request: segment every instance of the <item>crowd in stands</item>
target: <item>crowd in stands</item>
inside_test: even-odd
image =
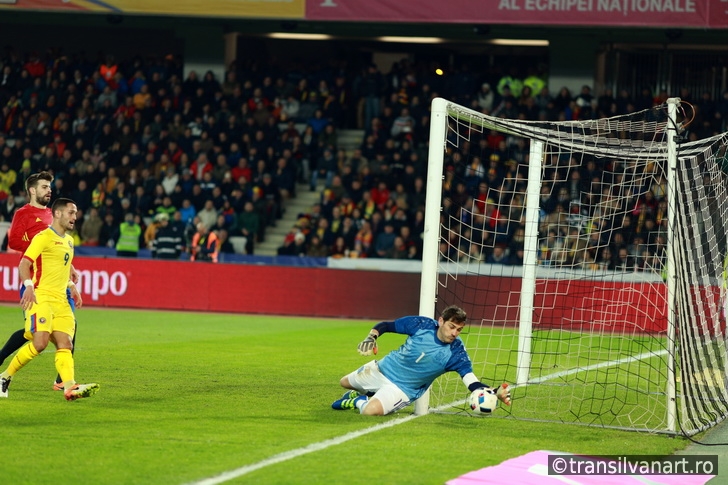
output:
[[[178,257],[181,251],[204,254],[192,241],[216,241],[208,260],[217,261],[217,252],[233,252],[230,236],[245,236],[245,253],[252,254],[270,226],[275,225],[300,187],[321,192],[320,202],[299,217],[277,252],[282,255],[421,259],[430,100],[438,95],[494,116],[532,120],[586,119],[629,112],[663,102],[667,93],[613,94],[608,90],[596,97],[587,85],[575,96],[565,87],[554,93],[545,82],[545,71],[473,72],[466,65],[442,77],[427,66],[402,60],[385,73],[373,63],[351,68],[343,62],[285,66],[242,61],[232,64],[220,80],[212,72],[183,74],[181,61],[173,56],[121,59],[106,55],[93,60],[50,50],[43,56],[6,48],[0,67],[0,217],[6,221],[25,200],[23,182],[30,173],[45,170],[54,173],[54,197],[67,196],[76,201],[80,215],[74,237],[78,245],[116,247],[127,214],[140,228],[139,245],[154,249],[159,226],[183,237],[162,253]],[[524,177],[526,146],[486,145],[480,158],[491,163],[469,175],[468,184],[447,186],[449,200],[478,199],[481,182],[492,188],[491,171],[500,179],[515,165],[514,177]],[[728,98],[690,100],[690,93],[679,93],[698,108],[697,134],[724,129],[728,113]],[[493,229],[500,239],[477,257],[518,265],[520,229],[513,224],[503,232]],[[362,145],[353,151],[343,150],[336,139],[340,129],[364,129]],[[482,213],[511,213],[522,201],[484,199]],[[658,218],[662,194],[654,194],[654,204],[648,204],[648,218]],[[611,247],[615,262],[623,247]],[[543,244],[552,236],[544,225]],[[570,234],[554,234],[555,239],[567,240]],[[636,241],[624,240],[624,249]]]

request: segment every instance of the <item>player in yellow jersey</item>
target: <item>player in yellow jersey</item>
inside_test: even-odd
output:
[[[66,296],[66,290],[69,280],[74,252],[73,239],[67,232],[73,231],[77,215],[77,207],[71,199],[59,198],[52,205],[53,222],[49,228],[38,233],[32,240],[19,265],[19,276],[26,288],[19,302],[26,314],[25,327],[25,338],[31,340],[20,349],[5,371],[0,374],[0,397],[7,397],[10,381],[17,372],[47,347],[50,340],[56,345],[55,366],[63,381],[65,400],[73,400],[90,396],[98,390],[98,384],[76,384],[72,348],[72,340],[75,330],[74,316]]]

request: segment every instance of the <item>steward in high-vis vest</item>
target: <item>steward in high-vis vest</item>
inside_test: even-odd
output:
[[[502,96],[504,96],[504,88],[507,87],[510,89],[510,93],[514,98],[518,98],[521,94],[523,86],[523,82],[518,78],[514,75],[504,75],[499,81],[497,87],[497,92]]]
[[[142,231],[141,226],[134,221],[134,215],[128,212],[125,216],[125,222],[121,223],[119,229],[119,236],[116,245],[117,256],[122,257],[137,257],[140,246],[140,238]]]
[[[528,86],[531,90],[531,96],[535,97],[540,94],[542,90],[546,85],[545,81],[537,75],[533,74],[527,77],[523,82],[523,86]]]
[[[197,224],[197,231],[193,237],[191,244],[191,261],[197,261],[218,263],[219,246],[219,241],[215,232],[209,230],[205,224],[201,222]]]

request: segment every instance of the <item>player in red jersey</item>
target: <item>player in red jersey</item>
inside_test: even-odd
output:
[[[34,236],[51,225],[53,218],[52,212],[49,206],[52,192],[51,187],[53,176],[50,172],[40,172],[29,176],[25,183],[29,201],[26,205],[17,210],[13,217],[8,233],[8,247],[23,254],[27,249]],[[26,329],[22,328],[12,334],[0,351],[0,365],[11,355],[26,343],[24,335]],[[69,281],[69,303],[73,310],[82,305],[82,299],[74,284],[78,279],[78,275],[72,265],[71,270],[71,281]],[[60,376],[58,376],[54,385],[54,390],[62,390],[63,388]],[[25,287],[21,286],[21,297]],[[72,343],[75,343],[75,335]]]

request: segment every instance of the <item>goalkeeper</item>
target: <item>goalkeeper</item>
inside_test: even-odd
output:
[[[366,356],[377,353],[377,338],[384,333],[391,332],[409,335],[400,348],[391,352],[380,360],[374,360],[340,379],[341,386],[350,390],[331,405],[333,409],[341,410],[357,408],[362,415],[386,415],[402,409],[424,394],[435,379],[446,372],[457,371],[469,391],[489,387],[479,381],[473,373],[471,361],[459,336],[466,323],[466,312],[457,306],[448,306],[437,320],[421,316],[404,316],[392,322],[382,322],[375,325],[365,340],[358,345],[359,353]],[[510,405],[510,391],[506,383],[497,389],[497,396],[505,405]]]

